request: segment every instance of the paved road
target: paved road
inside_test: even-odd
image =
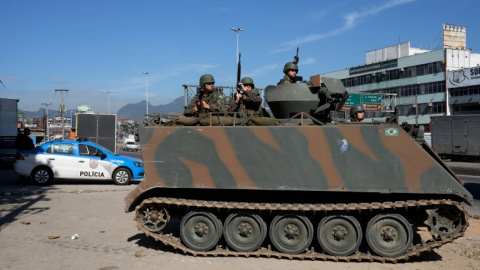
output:
[[[146,237],[137,230],[133,221],[133,213],[124,213],[124,198],[139,182],[126,186],[116,186],[110,181],[87,181],[57,180],[53,185],[44,187],[35,186],[20,182],[11,169],[0,169],[0,269],[99,269],[103,270],[124,269],[192,269],[200,270],[207,269],[273,269],[277,270],[294,269],[317,269],[322,268],[341,269],[446,269],[457,267],[457,263],[470,260],[468,265],[480,266],[475,260],[436,251],[411,262],[394,265],[375,263],[359,263],[295,261],[258,258],[218,258],[185,256],[167,248]],[[465,176],[460,176],[475,198],[475,206],[467,209],[470,215],[478,215],[480,206],[480,177]],[[79,238],[75,240],[70,239],[73,234],[78,234]],[[134,156],[140,154],[128,152],[123,154]]]

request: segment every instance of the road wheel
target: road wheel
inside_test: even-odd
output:
[[[240,252],[249,252],[257,250],[261,245],[266,237],[267,231],[267,225],[258,215],[246,213],[234,213],[229,215],[225,222],[223,235],[228,245],[233,249]]]
[[[323,218],[318,225],[317,234],[318,241],[321,246],[328,254],[336,256],[347,256],[352,254],[357,251],[362,241],[362,233],[361,226],[355,218],[351,216],[342,216],[328,216]]]
[[[33,170],[31,176],[32,181],[37,184],[40,185],[45,185],[50,184],[53,180],[53,172],[47,167],[38,167]]]
[[[371,219],[368,223],[366,231],[366,237],[369,247],[377,254],[384,257],[396,257],[405,253],[412,244],[413,238],[413,231],[411,226],[403,216],[396,214],[379,214]]]
[[[298,254],[306,251],[312,242],[314,233],[313,226],[309,220],[305,216],[289,215],[279,215],[273,219],[270,225],[270,238],[275,248],[281,252],[289,254]]]
[[[188,247],[196,251],[208,251],[215,247],[222,235],[222,225],[215,215],[211,213],[205,212],[190,212],[182,219],[180,227],[180,236],[183,243]]]
[[[125,168],[119,168],[115,170],[112,178],[115,184],[120,185],[127,185],[131,182],[132,176],[129,170]]]

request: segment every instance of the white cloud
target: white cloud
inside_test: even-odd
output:
[[[308,57],[304,59],[300,59],[299,64],[303,65],[307,65],[314,64],[315,62],[315,58],[311,57]]]
[[[383,11],[394,7],[416,1],[418,0],[392,0],[386,2],[383,4],[378,6],[376,5],[365,8],[360,11],[354,11],[349,13],[344,16],[344,23],[342,27],[335,29],[325,33],[316,34],[312,34],[307,36],[298,38],[292,41],[284,43],[283,48],[275,50],[271,53],[277,53],[289,50],[293,48],[297,47],[302,44],[315,41],[336,35],[340,33],[348,30],[353,28],[357,26],[359,20],[371,16],[375,15]]]
[[[187,64],[180,67],[174,68],[175,70],[182,71],[194,70],[199,71],[203,71],[207,70],[212,69],[218,66],[219,65],[205,64]]]
[[[254,77],[258,77],[263,75],[268,74],[273,70],[277,70],[280,68],[278,64],[271,63],[260,67],[258,67],[248,72],[245,76]]]

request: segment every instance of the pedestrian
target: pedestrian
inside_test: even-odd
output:
[[[34,148],[34,144],[32,139],[28,136],[32,133],[31,132],[29,128],[24,128],[23,134],[22,132],[19,132],[16,137],[16,144],[17,150],[21,151],[22,150],[29,150]]]
[[[296,83],[298,70],[298,65],[292,62],[287,62],[284,67],[283,71],[285,75],[279,82],[277,85],[284,84],[291,84]]]
[[[363,106],[364,105],[358,104],[351,107],[350,112],[351,121],[354,122],[360,122],[364,120],[365,116],[364,117],[365,111],[365,110]]]
[[[219,112],[223,111],[223,93],[218,91],[214,91],[214,87],[215,81],[213,76],[209,74],[205,74],[201,76],[199,81],[200,89],[199,93],[194,96],[184,112],[184,116],[205,116],[211,112]]]
[[[249,116],[262,117],[263,115],[261,106],[262,100],[259,93],[258,89],[256,89],[252,78],[248,77],[244,77],[237,85],[237,93],[234,94],[234,100],[233,98],[229,110],[231,112],[239,112],[241,116]]]

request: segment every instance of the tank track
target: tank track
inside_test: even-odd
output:
[[[354,261],[387,262],[395,263],[408,260],[413,257],[417,257],[423,252],[430,251],[450,242],[459,237],[463,236],[466,229],[469,225],[468,220],[468,216],[462,206],[458,202],[449,200],[429,200],[407,201],[363,203],[335,204],[297,204],[263,203],[250,203],[211,201],[190,200],[173,198],[157,197],[146,199],[137,206],[134,220],[136,220],[138,229],[154,239],[175,250],[180,250],[185,254],[189,254],[195,256],[211,256],[260,257],[284,259],[345,261],[346,262]],[[355,211],[359,213],[363,211],[384,211],[417,208],[430,208],[450,205],[458,208],[465,220],[465,224],[458,233],[450,237],[442,237],[436,236],[431,231],[432,239],[425,241],[422,240],[420,244],[414,244],[409,248],[405,254],[393,258],[387,257],[383,257],[366,253],[357,252],[348,256],[334,256],[318,252],[312,248],[305,252],[300,254],[287,254],[275,251],[268,244],[268,248],[262,247],[258,250],[253,252],[241,252],[233,251],[219,245],[213,250],[205,252],[196,251],[189,248],[182,244],[180,238],[176,237],[171,234],[163,234],[150,231],[143,227],[138,211],[145,205],[151,203],[176,207],[196,208],[218,210],[283,211],[329,213],[327,212],[340,211],[351,212]]]

